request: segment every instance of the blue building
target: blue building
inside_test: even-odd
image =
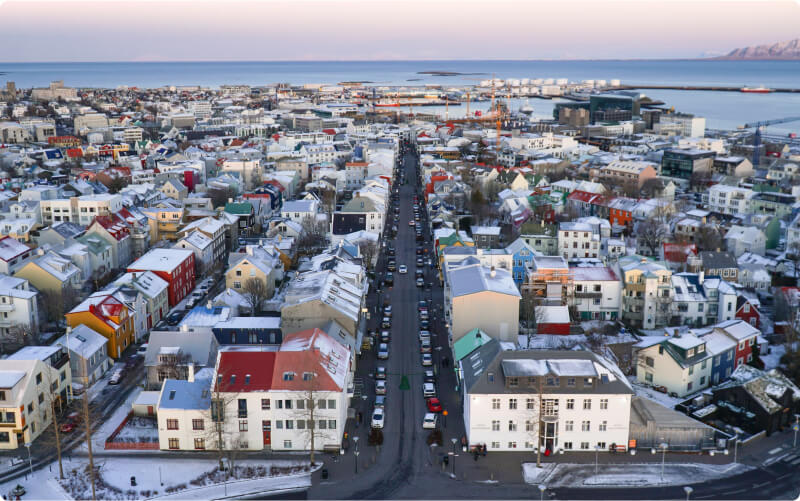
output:
[[[701,336],[701,339],[706,342],[706,350],[712,357],[712,362],[710,380],[710,385],[716,385],[729,378],[734,369],[734,362],[736,347],[736,342],[722,332],[711,330],[710,332]]]
[[[524,281],[526,272],[525,270],[531,266],[533,260],[534,252],[533,248],[528,245],[522,238],[519,238],[506,247],[507,252],[512,255],[512,278],[519,289]]]

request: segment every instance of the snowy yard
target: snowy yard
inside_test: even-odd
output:
[[[663,478],[661,472],[662,465],[658,463],[616,464],[600,464],[595,475],[595,464],[561,464],[549,463],[539,470],[534,463],[523,463],[523,474],[525,482],[534,485],[545,484],[548,488],[569,487],[633,487],[683,485],[699,483],[735,475],[751,470],[750,466],[739,464],[730,464],[720,465],[696,463],[665,463]]]
[[[636,395],[658,403],[670,409],[674,409],[674,406],[687,399],[691,398],[691,396],[680,398],[672,397],[665,393],[660,392],[650,387],[645,386],[637,382],[636,376],[629,376],[628,379],[632,386]]]
[[[778,367],[781,358],[786,352],[786,346],[782,344],[778,344],[774,345],[770,345],[771,350],[771,354],[760,356],[765,365],[764,370],[770,370]]]
[[[155,418],[137,416],[133,416],[120,431],[115,438],[115,442],[158,442],[158,426]]]
[[[229,478],[218,471],[216,459],[190,460],[173,459],[161,462],[145,459],[116,457],[99,459],[94,463],[98,473],[96,485],[98,499],[144,499],[173,496],[177,499],[208,499],[222,497],[226,491],[228,495],[277,490],[306,488],[310,486],[310,474],[303,462],[283,461],[237,461],[237,478]],[[59,482],[57,463],[51,464],[51,470],[45,469],[35,472],[33,477],[27,480],[21,479],[0,486],[0,495],[5,495],[19,483],[27,490],[26,499],[60,500],[65,499],[91,499],[91,489],[87,472],[88,459],[76,458],[72,461],[64,461],[65,480]],[[137,486],[131,486],[131,476],[136,478]]]

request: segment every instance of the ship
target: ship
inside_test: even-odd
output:
[[[758,87],[743,87],[739,90],[744,93],[771,93],[772,91],[773,90],[762,86]]]
[[[533,113],[534,112],[533,108],[530,104],[526,99],[526,103],[519,108],[519,112],[525,114],[529,115]]]

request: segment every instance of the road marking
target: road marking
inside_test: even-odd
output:
[[[768,454],[773,455],[783,450],[782,447],[778,447],[773,449],[769,451],[768,450]]]
[[[790,454],[791,453],[786,453],[782,455],[777,457],[767,459],[767,460],[762,463],[765,467],[766,466],[770,465],[778,461],[780,461]]]
[[[791,465],[795,465],[800,464],[800,457],[798,457],[788,463]]]

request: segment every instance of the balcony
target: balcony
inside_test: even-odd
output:
[[[12,303],[0,303],[0,312],[11,312],[15,310],[15,305]]]

